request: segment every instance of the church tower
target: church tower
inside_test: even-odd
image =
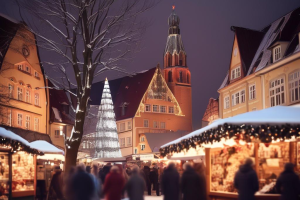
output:
[[[180,34],[180,30],[179,26],[180,20],[179,16],[175,12],[175,6],[173,6],[172,12],[168,19],[168,23],[169,27],[168,36],[166,46],[164,53],[164,77],[169,87],[173,93],[177,100],[188,123],[190,123],[191,130],[192,132],[192,96],[191,79],[191,75],[190,71],[187,66],[187,57]]]

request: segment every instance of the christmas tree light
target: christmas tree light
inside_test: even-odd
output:
[[[105,158],[122,157],[121,153],[120,148],[117,131],[113,102],[111,96],[110,89],[108,84],[108,80],[106,78],[105,82],[104,87],[102,94],[101,105],[100,103],[98,114],[98,122],[96,127],[95,148],[95,156],[93,157],[100,158]]]

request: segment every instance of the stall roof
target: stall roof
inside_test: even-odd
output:
[[[185,139],[188,139],[194,136],[199,135],[208,130],[216,128],[221,125],[227,124],[238,125],[246,124],[253,125],[268,124],[272,125],[272,124],[276,125],[293,124],[300,124],[300,106],[277,106],[261,110],[244,113],[233,117],[218,120],[207,126],[203,128],[197,130],[189,134],[161,146],[161,148],[174,144],[178,143]]]
[[[13,140],[18,141],[28,146],[29,146],[29,142],[18,135],[10,131],[5,129],[5,128],[0,127],[0,137],[1,137]]]
[[[30,147],[38,150],[44,153],[48,153],[63,154],[64,156],[64,151],[49,143],[45,141],[41,140],[39,140],[29,143],[29,145]]]
[[[125,162],[126,160],[126,158],[124,157],[118,157],[114,158],[98,158],[92,161],[95,162]]]

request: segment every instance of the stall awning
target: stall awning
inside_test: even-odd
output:
[[[60,154],[64,155],[64,151],[49,143],[45,141],[41,140],[39,140],[29,143],[30,147],[38,150],[46,154]]]
[[[93,162],[126,162],[126,158],[124,157],[117,157],[115,158],[98,158],[93,160]]]
[[[300,106],[277,106],[257,111],[248,112],[228,118],[218,120],[207,126],[175,140],[166,144],[162,145],[161,148],[163,148],[173,144],[177,144],[183,140],[191,138],[194,136],[200,135],[206,131],[216,128],[225,124],[238,125],[246,124],[253,125],[269,124],[270,125],[283,125],[287,124],[294,125],[300,125]]]

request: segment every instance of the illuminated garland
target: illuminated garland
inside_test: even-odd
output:
[[[160,156],[164,157],[169,154],[178,153],[185,149],[187,151],[191,148],[196,148],[197,146],[201,147],[203,144],[207,144],[211,143],[212,144],[216,142],[220,142],[221,138],[230,139],[234,137],[239,140],[242,140],[246,142],[251,142],[258,139],[263,143],[269,143],[273,141],[277,141],[278,140],[283,141],[287,139],[291,139],[293,135],[297,138],[300,134],[300,125],[290,125],[288,124],[279,126],[275,125],[261,125],[257,126],[249,125],[231,125],[225,124],[221,125],[214,129],[208,130],[200,134],[201,135],[194,136],[188,139],[185,139],[176,144],[172,144],[160,149]]]
[[[44,153],[30,147],[18,141],[7,138],[1,137],[0,135],[0,146],[4,146],[2,147],[7,148],[13,153],[15,153],[19,151],[24,151],[31,154],[43,155]]]

